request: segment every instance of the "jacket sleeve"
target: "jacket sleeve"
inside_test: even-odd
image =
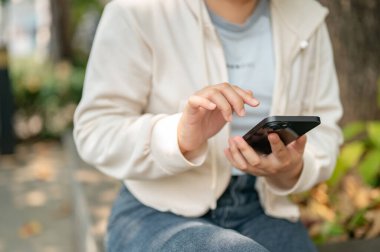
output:
[[[293,187],[289,189],[285,189],[279,188],[265,180],[268,187],[275,195],[287,195],[292,193],[296,193],[308,190],[318,183],[326,180],[331,176],[334,169],[340,146],[343,140],[342,134],[338,122],[342,115],[342,108],[339,95],[339,87],[334,63],[331,43],[325,22],[316,32],[310,43],[315,43],[316,53],[312,56],[316,59],[309,65],[307,81],[312,82],[314,86],[308,91],[314,93],[305,95],[311,100],[310,106],[303,106],[301,113],[303,115],[318,115],[321,119],[321,124],[307,134],[307,142],[303,159],[304,165],[299,179]],[[304,103],[310,103],[309,101]]]
[[[137,26],[132,14],[128,13],[125,6],[118,1],[112,1],[106,7],[98,27],[87,68],[82,99],[75,113],[74,120],[74,139],[79,153],[83,160],[93,165],[105,173],[119,179],[153,179],[183,172],[194,167],[200,166],[205,160],[207,146],[200,150],[200,154],[189,160],[182,155],[179,149],[177,139],[177,127],[181,114],[168,115],[164,114],[150,114],[144,112],[151,91],[152,69],[152,53],[149,47]]]

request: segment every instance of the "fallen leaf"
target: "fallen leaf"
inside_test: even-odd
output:
[[[365,208],[368,207],[371,202],[370,199],[370,190],[369,190],[366,188],[358,188],[357,191],[356,196],[355,194],[354,200],[355,206],[359,209]]]
[[[39,221],[34,220],[32,220],[22,225],[19,230],[19,237],[23,238],[24,239],[29,238],[33,236],[39,235],[42,231],[42,226]]]
[[[375,210],[377,211],[371,211],[366,214],[366,218],[372,223],[368,231],[365,236],[367,238],[372,238],[380,236],[380,210]]]
[[[329,202],[329,197],[327,193],[328,189],[327,185],[324,183],[320,184],[312,191],[312,197],[321,204],[328,204]]]
[[[98,171],[92,170],[79,170],[75,172],[75,176],[76,180],[82,183],[87,184],[93,184],[100,183],[102,180],[102,175],[97,172]]]
[[[336,213],[339,213],[340,221],[343,222],[344,222],[350,218],[356,211],[355,207],[352,200],[350,198],[345,192],[339,192],[337,195],[337,200],[333,205]]]
[[[42,162],[34,167],[34,177],[39,180],[44,181],[53,181],[55,177],[55,172],[52,164],[46,162]]]
[[[30,191],[32,192],[28,192],[25,196],[25,201],[28,206],[31,206],[36,207],[41,206],[45,204],[47,200],[47,197],[45,193],[41,191]]]
[[[322,204],[314,200],[315,201],[310,202],[309,207],[311,208],[315,215],[319,216],[320,217],[325,220],[329,221],[333,221],[335,217],[335,212],[327,206]]]

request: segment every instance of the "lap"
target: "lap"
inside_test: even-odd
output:
[[[115,203],[112,213],[108,230],[107,251],[111,252],[116,251],[179,251],[250,251],[268,251],[253,240],[233,230],[220,227],[200,218],[188,218],[179,216],[169,213],[164,213],[145,206],[139,203],[127,190],[123,189],[118,199]]]
[[[266,214],[260,203],[259,197],[256,191],[251,191],[254,186],[254,178],[251,176],[239,176],[234,178],[230,186],[218,201],[218,206],[209,217],[210,220],[220,226],[232,228],[241,234],[254,240],[265,247],[270,251],[275,252],[279,251],[284,252],[302,251],[309,252],[314,252],[316,249],[309,237],[307,231],[301,222],[291,222],[287,220],[271,217]]]

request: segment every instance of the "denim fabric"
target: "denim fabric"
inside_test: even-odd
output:
[[[257,193],[254,189],[255,177],[247,175],[233,176],[228,187],[217,203],[217,208],[198,218],[187,218],[167,212],[160,212],[152,208],[145,206],[133,197],[123,185],[120,194],[113,207],[109,221],[106,247],[108,252],[137,251],[163,251],[167,252],[182,251],[221,251],[225,252],[234,251],[268,251],[295,252],[299,251],[306,252],[316,250],[309,238],[306,230],[300,222],[293,223],[286,220],[273,218],[265,215],[259,201]]]

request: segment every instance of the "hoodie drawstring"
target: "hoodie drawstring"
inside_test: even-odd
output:
[[[198,22],[200,35],[201,49],[201,53],[203,57],[203,67],[205,71],[205,85],[210,85],[210,79],[208,66],[207,61],[206,48],[205,44],[204,31],[204,23],[202,9],[203,11],[203,0],[199,0],[198,13],[199,20]],[[210,142],[211,146],[211,180],[212,202],[211,208],[214,209],[216,206],[216,195],[217,175],[217,165],[216,163],[217,159],[215,145],[216,147],[215,138],[211,138],[209,142]]]
[[[311,101],[309,105],[308,112],[311,116],[314,112],[316,99],[317,86],[319,82],[320,76],[319,78],[319,74],[316,74],[314,80],[313,86],[311,94],[312,94]],[[321,65],[320,46],[321,41],[320,30],[317,35],[316,57],[316,66],[315,73],[319,73]]]

